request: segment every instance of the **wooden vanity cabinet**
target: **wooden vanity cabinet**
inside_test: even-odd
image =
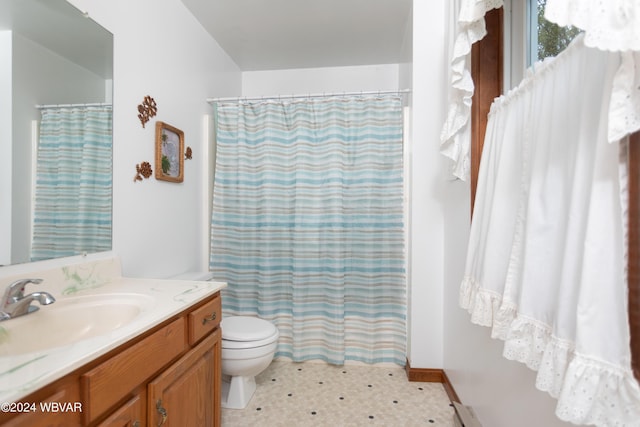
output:
[[[38,403],[43,399],[64,403],[80,402],[83,411],[58,413],[46,412],[15,414],[0,414],[0,426],[94,426],[107,427],[180,426],[220,426],[221,380],[221,332],[219,325],[221,314],[220,294],[217,293],[149,331],[141,337],[135,338],[106,355],[29,396],[21,401]]]

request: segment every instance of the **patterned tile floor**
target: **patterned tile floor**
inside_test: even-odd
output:
[[[222,427],[323,426],[338,427],[375,425],[392,427],[427,426],[452,427],[453,409],[441,384],[437,383],[408,382],[404,369],[400,367],[354,365],[336,366],[315,362],[296,363],[276,359],[263,373],[256,377],[257,389],[248,406],[244,410],[222,409]]]

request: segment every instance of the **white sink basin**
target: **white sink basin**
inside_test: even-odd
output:
[[[79,341],[109,333],[128,324],[154,304],[154,298],[143,294],[128,294],[122,293],[61,298],[54,303],[46,306],[41,306],[38,311],[22,316],[0,322],[0,356],[11,356],[69,345]],[[31,305],[38,306],[37,301]]]

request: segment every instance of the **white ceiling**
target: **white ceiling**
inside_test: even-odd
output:
[[[410,59],[402,56],[405,34],[410,34],[412,0],[181,0],[243,71],[402,63]]]

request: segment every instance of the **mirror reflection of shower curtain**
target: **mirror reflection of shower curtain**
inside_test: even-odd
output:
[[[276,355],[299,361],[317,359],[340,365],[347,359],[369,363],[390,362],[405,365],[406,291],[404,266],[402,109],[400,96],[314,98],[291,101],[271,101],[219,104],[217,112],[217,155],[211,228],[211,269],[215,278],[229,283],[223,291],[223,315],[251,315],[271,320],[279,329],[280,339]]]
[[[98,106],[83,106],[43,108],[37,158],[36,182],[32,247],[31,261],[110,250],[111,246],[112,184],[111,148],[112,142],[112,110],[110,105]]]

